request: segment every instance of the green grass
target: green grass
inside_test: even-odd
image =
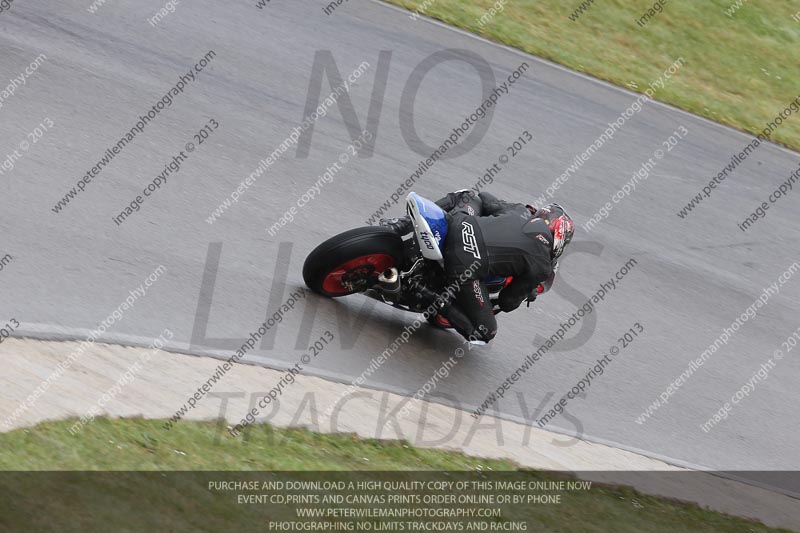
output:
[[[800,94],[800,25],[791,17],[800,7],[784,0],[749,0],[730,18],[725,12],[736,0],[668,0],[661,12],[640,28],[635,22],[654,4],[654,0],[596,0],[575,22],[568,18],[583,0],[508,0],[503,10],[481,28],[479,21],[496,0],[384,0],[413,10],[421,6],[427,15],[591,75],[641,92],[680,56],[687,62],[654,98],[752,133],[757,133]],[[800,150],[800,116],[794,115],[773,133],[772,140]]]
[[[0,530],[109,531],[266,531],[267,520],[293,517],[291,506],[237,505],[232,493],[208,491],[207,480],[254,479],[249,471],[324,470],[352,472],[357,471],[407,471],[408,480],[418,479],[423,471],[477,471],[518,472],[528,480],[564,479],[557,474],[521,470],[509,461],[479,459],[449,452],[415,448],[403,442],[362,440],[350,435],[322,435],[303,430],[256,426],[238,438],[231,437],[212,422],[182,422],[169,431],[162,430],[163,421],[132,419],[98,419],[74,437],[67,430],[74,421],[53,422],[0,435],[0,470],[69,471],[73,470],[162,471],[227,471],[223,474],[188,473],[150,474],[98,473],[93,476],[70,473],[5,473],[0,476]],[[529,531],[708,532],[773,531],[753,522],[720,514],[694,506],[640,494],[632,489],[594,485],[590,491],[567,492],[560,505],[503,505],[503,517],[507,520],[528,520]]]

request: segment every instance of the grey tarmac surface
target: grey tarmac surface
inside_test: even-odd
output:
[[[273,1],[263,10],[251,2],[225,4],[204,0],[181,4],[154,28],[147,21],[163,3],[110,1],[90,15],[87,2],[25,0],[0,15],[0,81],[17,76],[42,52],[47,60],[0,107],[0,161],[15,150],[45,118],[55,124],[0,177],[0,256],[13,256],[0,272],[0,324],[14,318],[22,324],[13,335],[79,339],[114,311],[161,264],[167,270],[102,338],[144,345],[169,327],[180,348],[226,358],[302,283],[301,268],[306,254],[323,239],[363,223],[425,159],[405,141],[400,123],[411,120],[427,145],[439,145],[483,100],[477,68],[463,60],[440,63],[423,78],[412,109],[400,103],[409,78],[426,58],[445,49],[464,49],[486,61],[498,83],[525,61],[529,67],[483,122],[488,129],[476,147],[460,157],[438,161],[412,188],[429,197],[473,185],[526,129],[535,139],[509,160],[487,189],[503,198],[532,202],[637,98],[635,94],[429,21],[412,21],[406,12],[367,0],[351,0],[327,17],[320,1]],[[462,357],[429,397],[473,409],[632,257],[637,263],[603,302],[518,381],[495,408],[501,416],[531,422],[571,389],[635,322],[643,331],[547,428],[645,453],[678,465],[723,470],[787,470],[800,465],[797,350],[788,353],[720,423],[706,433],[700,427],[747,382],[799,326],[800,277],[796,274],[644,424],[636,419],[755,299],[800,257],[796,199],[785,197],[745,234],[736,226],[800,164],[798,154],[764,144],[684,220],[675,214],[750,141],[746,135],[652,101],[643,107],[554,194],[579,223],[573,250],[563,261],[558,289],[529,308],[501,316],[497,340]],[[356,378],[415,317],[355,296],[335,301],[308,296],[246,357],[248,362],[281,369],[296,364],[310,342],[330,330],[338,339],[304,372],[345,382]],[[382,102],[373,156],[352,158],[308,206],[274,236],[265,231],[307,191],[352,142],[338,106],[315,124],[307,158],[301,158],[293,146],[212,225],[205,220],[303,119],[316,51],[329,50],[344,77],[366,60],[371,66],[349,92],[361,128],[365,127],[371,101]],[[462,344],[454,334],[422,327],[366,382],[369,387],[413,395]],[[209,49],[217,54],[203,72],[58,214],[51,208]],[[119,227],[113,220],[213,118],[220,124],[156,193]],[[660,148],[666,151],[648,177],[589,233],[580,227]],[[372,96],[382,50],[391,51],[384,97]],[[683,126],[689,133],[668,153],[662,143]],[[204,273],[216,279],[212,300],[202,292]],[[209,303],[208,320],[195,319]],[[670,65],[657,65],[654,78]],[[332,88],[325,77],[322,96]],[[400,204],[387,214],[403,214]]]

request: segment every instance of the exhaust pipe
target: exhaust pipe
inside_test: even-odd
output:
[[[386,292],[394,294],[400,291],[400,279],[398,270],[393,267],[386,270],[378,276],[378,281],[380,284],[382,289]]]

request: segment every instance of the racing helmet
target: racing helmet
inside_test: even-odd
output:
[[[559,204],[553,203],[540,208],[536,209],[534,213],[534,218],[543,219],[547,224],[553,238],[552,256],[555,260],[561,256],[565,248],[571,241],[574,235],[574,223],[571,218]]]

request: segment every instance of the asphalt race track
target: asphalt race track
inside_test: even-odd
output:
[[[306,254],[327,236],[362,225],[479,104],[523,62],[529,66],[473,130],[477,144],[464,154],[436,162],[412,188],[429,197],[474,185],[526,130],[533,137],[485,187],[502,198],[533,202],[639,95],[426,20],[413,21],[406,12],[369,0],[350,0],[326,16],[322,1],[274,0],[261,10],[252,2],[221,3],[204,0],[182,3],[154,27],[146,21],[163,6],[162,2],[107,2],[91,15],[87,1],[24,0],[0,15],[0,84],[23,72],[41,53],[47,58],[0,106],[0,162],[18,150],[0,176],[0,256],[12,256],[0,271],[0,322],[19,320],[16,336],[81,339],[114,311],[161,264],[167,270],[102,337],[107,341],[147,344],[167,327],[175,333],[175,349],[227,357],[302,284],[301,267]],[[791,193],[744,233],[737,227],[800,163],[799,155],[771,144],[762,145],[683,220],[676,215],[752,138],[656,102],[648,102],[553,195],[578,222],[575,244],[561,266],[559,289],[531,307],[499,317],[500,331],[494,342],[461,358],[430,396],[472,410],[632,258],[628,274],[493,406],[505,417],[532,421],[571,389],[637,322],[644,329],[547,428],[638,451],[676,463],[718,470],[782,470],[800,465],[798,352],[785,354],[722,421],[706,432],[700,427],[757,373],[799,326],[800,276],[787,280],[649,419],[637,424],[637,417],[798,259],[800,227]],[[259,342],[246,361],[276,368],[293,366],[310,343],[329,329],[338,339],[305,372],[343,381],[353,381],[415,318],[357,295],[337,301],[308,296]],[[424,326],[367,381],[368,387],[414,394],[462,344],[456,335]],[[333,90],[329,78],[332,62],[345,79],[365,61],[370,65],[348,91],[354,117],[342,99],[314,124],[312,135],[286,151],[211,225],[206,220],[319,103],[306,101],[322,79],[320,102]],[[206,66],[57,214],[53,207],[209,50],[215,53]],[[649,175],[590,232],[582,227],[650,157],[656,162]],[[317,181],[369,124],[375,152],[349,158],[329,183]],[[183,150],[185,161],[119,225],[114,220]],[[272,236],[266,231],[317,182],[318,195]],[[315,56],[327,75],[312,74]],[[402,215],[402,205],[394,205],[388,215]],[[204,127],[208,139],[192,140]],[[685,130],[674,146],[667,139]]]

